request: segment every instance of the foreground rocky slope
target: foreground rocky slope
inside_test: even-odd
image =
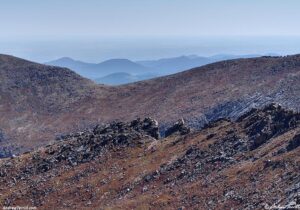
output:
[[[58,136],[88,127],[92,127],[96,124],[112,122],[113,120],[130,121],[138,117],[144,118],[150,116],[160,121],[162,131],[178,119],[183,118],[190,127],[198,128],[221,117],[236,119],[244,113],[255,107],[261,107],[272,102],[277,102],[290,109],[299,110],[300,98],[300,55],[281,57],[265,57],[249,59],[241,59],[221,62],[194,69],[173,75],[117,87],[110,87],[98,85],[80,77],[69,70],[61,68],[42,65],[33,63],[9,56],[0,55],[0,128],[9,141],[3,141],[0,145],[9,148],[15,148],[14,153],[30,150],[47,144]]]
[[[263,209],[274,204],[279,206],[300,204],[300,160],[299,156],[300,148],[300,114],[285,110],[280,106],[272,104],[260,110],[254,109],[234,121],[223,119],[208,124],[200,131],[188,130],[182,120],[169,129],[167,138],[158,138],[158,126],[156,121],[149,118],[142,120],[136,120],[129,123],[114,123],[95,127],[81,132],[65,136],[48,146],[37,151],[11,159],[0,159],[0,205],[5,206],[34,206],[44,209],[82,208],[95,209],[175,209]]]

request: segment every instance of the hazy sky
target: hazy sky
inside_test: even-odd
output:
[[[95,62],[110,58],[121,57],[133,59],[147,59],[188,54],[195,54],[206,55],[224,53],[246,54],[251,53],[276,53],[291,54],[300,52],[300,29],[299,25],[300,15],[300,0],[0,0],[0,53],[10,54],[41,62],[65,56],[71,57],[82,60]]]
[[[55,38],[65,38],[65,37],[126,35],[131,36],[189,36],[212,35],[300,35],[300,29],[299,25],[300,15],[300,0],[0,0],[0,20],[1,32],[0,36],[13,38],[18,37]]]

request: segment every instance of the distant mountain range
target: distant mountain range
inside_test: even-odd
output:
[[[113,73],[103,77],[95,79],[95,81],[99,84],[117,85],[121,85],[135,82],[145,80],[154,78],[158,76],[159,75],[153,74],[149,74],[151,73],[145,74],[141,74],[135,75],[124,72],[120,72],[116,73]]]
[[[81,61],[77,61],[70,58],[65,57],[57,60],[52,61],[45,63],[48,65],[68,68],[74,71],[80,75],[87,78],[94,80],[108,75],[117,73],[122,72],[133,75],[144,74],[150,72],[151,72],[151,70],[144,66],[126,59],[113,59],[105,61],[101,63],[96,64],[92,63],[86,63]]]
[[[209,57],[201,57],[196,55],[184,56],[177,57],[171,58],[166,58],[157,60],[153,60],[137,61],[137,63],[138,63],[149,68],[154,69],[158,71],[162,71],[164,75],[166,75],[180,72],[181,71],[186,70],[216,62],[225,60],[229,60],[239,58],[249,58],[260,57],[261,55],[254,54],[248,55],[225,55],[227,54],[221,55],[222,54],[218,55],[217,55]]]
[[[184,56],[155,60],[133,61],[126,59],[111,59],[98,64],[79,61],[66,57],[45,63],[45,64],[53,66],[65,67],[70,69],[82,76],[93,80],[98,83],[110,85],[119,85],[144,80],[176,73],[186,70],[198,67],[220,61],[242,58],[251,58],[262,56],[257,54],[241,55],[234,55],[220,54],[209,57],[201,57],[196,55]]]

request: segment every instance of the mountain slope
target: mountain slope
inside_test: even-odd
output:
[[[69,103],[73,103],[78,100],[81,96],[89,93],[94,85],[92,82],[79,76],[73,72],[67,69],[52,67],[34,63],[8,56],[2,55],[0,57],[1,78],[0,76],[1,84],[1,97],[9,97],[9,100],[15,101],[18,109],[33,108],[36,112],[56,110],[62,106],[67,107]],[[72,98],[72,101],[68,100],[64,100],[64,98]]]
[[[95,89],[101,88],[90,81],[81,77],[68,69],[47,66],[27,61],[7,55],[0,55],[0,98],[0,119],[3,136],[7,136],[10,140],[3,141],[1,146],[12,143],[17,143],[19,148],[43,144],[40,140],[50,132],[55,132],[56,128],[50,124],[60,117],[64,113],[68,113],[72,106],[78,105],[83,100],[85,100],[94,95]]]
[[[266,57],[247,59],[240,59],[215,63],[180,73],[168,76],[116,87],[100,86],[82,78],[66,69],[35,64],[15,58],[1,60],[0,66],[1,84],[0,82],[1,98],[0,114],[1,129],[12,145],[0,142],[1,146],[16,146],[22,151],[46,144],[57,136],[86,127],[92,126],[97,123],[104,123],[116,120],[129,121],[139,117],[154,117],[162,123],[160,129],[162,133],[170,124],[183,117],[190,126],[198,128],[210,121],[223,117],[235,119],[253,107],[261,107],[272,102],[280,103],[285,107],[299,110],[300,98],[300,55],[282,57]],[[42,76],[38,76],[40,69],[44,72]],[[30,80],[36,85],[29,85]],[[20,84],[27,87],[20,88]],[[28,82],[23,85],[23,80]]]
[[[22,155],[16,158],[0,160],[0,206],[33,206],[43,209],[53,209],[62,208],[71,209],[180,209],[263,209],[273,205],[280,206],[290,205],[290,208],[300,203],[300,173],[300,159],[298,154],[300,150],[300,114],[292,111],[284,110],[280,106],[273,104],[259,110],[252,110],[234,122],[224,119],[208,124],[200,131],[192,131],[188,133],[181,133],[177,123],[176,129],[168,137],[157,140],[158,123],[152,119],[138,120],[127,123],[115,123],[104,126],[97,126],[93,129],[79,133],[68,135],[60,141],[34,152]]]
[[[128,112],[132,116],[139,116],[142,114],[146,116],[153,116],[163,121],[175,120],[184,117],[192,124],[203,124],[203,122],[213,120],[219,117],[230,117],[235,118],[252,107],[261,106],[270,102],[277,102],[295,109],[299,109],[299,102],[300,56],[291,56],[287,57],[266,57],[250,59],[242,59],[220,62],[180,73],[168,76],[128,85],[116,89],[116,95],[110,96],[110,100],[115,101],[118,97],[120,101],[125,100],[125,105],[127,112],[121,109],[115,115],[121,118],[126,119]],[[144,111],[141,112],[138,107],[144,107]],[[138,104],[134,103],[138,100]]]

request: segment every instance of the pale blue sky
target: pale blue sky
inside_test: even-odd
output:
[[[64,38],[96,36],[173,36],[232,35],[300,35],[300,29],[299,25],[300,15],[300,0],[0,0],[0,23],[1,29],[0,36],[8,38],[21,37],[32,37],[40,39],[47,38]]]
[[[85,61],[96,62],[111,58],[150,59],[191,54],[208,55],[221,53],[242,54],[261,54],[268,53],[291,54],[300,53],[300,0],[0,0],[0,53],[10,54],[36,61],[42,62],[66,56]]]

